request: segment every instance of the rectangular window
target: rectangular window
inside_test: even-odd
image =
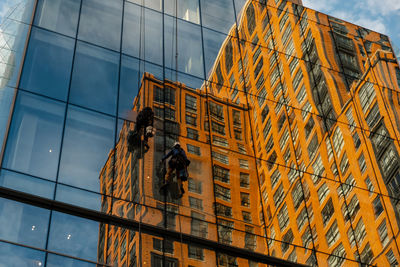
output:
[[[324,227],[326,225],[329,220],[330,220],[334,213],[334,208],[333,203],[331,198],[330,198],[322,210],[321,213],[323,220]]]
[[[297,210],[297,209],[300,205],[303,199],[303,195],[301,182],[299,181],[298,180],[293,188],[291,196],[292,194],[292,196],[294,208]]]
[[[330,247],[338,241],[340,237],[340,233],[338,228],[336,220],[335,220],[331,227],[328,230],[325,236],[327,241],[328,247]]]
[[[187,144],[187,151],[188,153],[200,156],[201,154],[200,149],[201,148],[190,144]]]
[[[358,94],[359,96],[361,106],[364,113],[365,114],[376,97],[375,89],[374,88],[372,83],[366,82],[361,87]]]
[[[380,224],[378,228],[378,232],[380,239],[381,242],[383,247],[385,247],[389,241],[389,238],[387,229],[386,220],[383,220],[381,224]]]
[[[278,208],[283,201],[284,197],[284,192],[283,185],[282,182],[275,192],[273,196],[274,202],[276,207]]]
[[[399,265],[395,255],[394,254],[391,248],[386,254],[386,257],[391,267],[392,266],[397,266]],[[399,80],[399,88],[400,86],[400,78]]]
[[[191,222],[191,234],[195,236],[206,238],[207,237],[208,231],[207,223],[205,220],[204,222],[205,216],[199,213],[192,211],[191,214],[192,219]]]
[[[223,124],[218,123],[214,121],[211,122],[212,126],[212,131],[219,134],[224,135],[225,135],[225,125]]]
[[[229,169],[227,169],[217,165],[214,165],[213,167],[213,171],[214,179],[221,182],[227,183],[231,182],[230,181]]]
[[[227,139],[217,136],[213,135],[212,138],[213,140],[213,144],[216,145],[226,147],[228,147],[228,143]]]
[[[212,156],[213,160],[215,160],[224,164],[229,165],[229,160],[228,156],[214,151],[212,151]]]
[[[202,200],[194,197],[189,196],[189,201],[190,207],[195,209],[202,210],[203,210],[203,207]]]
[[[344,145],[344,141],[342,132],[340,128],[338,127],[337,127],[333,135],[332,139],[333,143],[333,147],[338,157],[340,157]]]
[[[187,94],[185,96],[185,107],[186,111],[197,112],[197,98],[191,95]]]
[[[346,171],[347,172],[349,165],[350,165],[348,160],[346,152],[345,154],[344,152],[343,157],[340,163],[340,167],[342,175],[345,175]]]
[[[364,156],[364,154],[361,154],[359,158],[358,157],[358,161],[361,173],[364,173],[366,169],[366,164]]]
[[[247,188],[249,188],[249,174],[245,173],[240,173],[240,187]]]
[[[190,113],[186,113],[185,117],[186,121],[186,124],[193,126],[197,126],[197,115],[195,114]]]
[[[215,202],[215,208],[216,214],[217,216],[232,217],[232,208],[230,207],[217,202],[216,204]]]
[[[248,207],[250,207],[250,197],[248,193],[241,192],[240,194],[241,200],[241,206]]]
[[[214,184],[214,187],[215,197],[226,201],[231,201],[231,192],[229,188],[226,188],[217,184]]]
[[[303,79],[303,73],[301,69],[299,69],[295,75],[293,79],[293,87],[294,91],[297,91],[298,86],[299,86]]]
[[[306,223],[307,221],[307,212],[305,207],[303,207],[303,208],[299,214],[296,220],[298,229],[300,232],[301,230]]]
[[[323,183],[321,187],[318,189],[317,194],[318,192],[318,197],[320,204],[322,204],[326,197],[329,195],[330,191],[327,185],[325,184],[327,183]]]
[[[374,210],[375,217],[378,218],[379,216],[383,211],[383,207],[379,196],[377,196],[374,200],[373,202]]]
[[[289,216],[286,203],[285,203],[280,210],[277,215],[278,222],[279,226],[281,232],[286,228],[289,223]]]
[[[227,244],[231,244],[232,242],[232,235],[234,224],[233,222],[220,219],[218,219],[218,236],[221,243]]]
[[[249,165],[248,160],[240,159],[239,160],[239,167],[243,169],[249,169]]]
[[[224,121],[224,119],[223,106],[215,103],[213,102],[209,102],[209,108],[211,117],[212,117],[218,120],[223,121]]]
[[[204,250],[202,248],[191,245],[188,245],[188,257],[192,259],[199,260],[203,260],[204,258]]]
[[[244,221],[247,222],[251,223],[252,222],[251,213],[246,211],[242,211],[242,216]]]
[[[202,182],[194,179],[193,178],[189,178],[188,181],[188,191],[191,192],[199,194],[203,193],[202,192]]]
[[[199,137],[198,132],[196,129],[189,128],[185,128],[187,129],[187,138],[193,139],[194,140],[198,140]]]

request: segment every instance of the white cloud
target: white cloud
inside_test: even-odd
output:
[[[338,4],[339,0],[304,0],[302,1],[304,6],[321,12],[327,12],[332,11],[337,4]]]
[[[373,17],[366,13],[361,12],[356,15],[355,16],[353,12],[344,11],[340,10],[341,11],[334,11],[331,15],[340,19],[350,22],[354,24],[380,33],[387,34],[387,29],[385,25],[384,20],[381,16],[373,16]]]
[[[374,0],[367,0],[367,4],[365,5],[365,9],[370,11],[371,13],[376,14],[389,15],[387,14],[394,13],[400,10],[400,1],[398,0],[378,0],[380,1]]]

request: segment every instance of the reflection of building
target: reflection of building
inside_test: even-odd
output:
[[[329,255],[316,254],[332,266],[343,265],[344,257],[370,264],[386,265],[388,261],[393,264],[398,258],[398,244],[399,218],[400,169],[399,154],[398,94],[400,87],[400,72],[387,37],[328,16],[287,3],[275,8],[267,8],[254,1],[247,3],[238,32],[226,41],[214,66],[214,71],[211,75],[211,90],[213,94],[239,102],[246,98],[254,116],[253,129],[256,157],[261,159],[258,169],[265,209],[268,237],[315,249]],[[309,256],[308,264],[314,262],[311,251],[303,253],[271,240],[269,249],[273,255],[291,260]],[[373,192],[379,193],[390,197],[382,197]],[[244,60],[237,59],[239,53]],[[244,41],[237,42],[237,36]]]
[[[397,266],[399,261],[399,208],[400,72],[387,37],[283,0],[150,0],[109,1],[93,0],[24,0],[28,5],[13,16],[10,32],[16,30],[19,41],[10,46],[16,54],[1,62],[9,64],[2,85],[9,87],[0,104],[0,139],[4,141],[0,157],[0,261],[8,266],[68,266],[95,265],[120,266],[255,266],[302,264],[324,266]],[[186,195],[180,200],[159,193],[160,178],[159,161],[175,141],[179,140],[191,159],[189,182],[185,183]],[[128,153],[126,141],[129,129],[133,128],[130,115],[145,106],[152,106],[156,114],[157,135],[150,141],[151,150],[143,156],[138,152]]]
[[[185,217],[189,223],[181,226],[195,236],[206,238],[217,238],[209,235],[215,224],[214,210],[217,214],[218,240],[222,243],[261,251],[265,251],[265,243],[256,241],[256,235],[262,236],[260,225],[260,195],[250,193],[258,191],[258,185],[254,159],[248,155],[251,151],[247,111],[243,105],[209,96],[205,92],[187,87],[183,84],[166,81],[163,83],[146,73],[142,80],[142,86],[136,99],[134,109],[145,106],[150,106],[154,109],[157,134],[150,143],[151,148],[145,155],[145,164],[142,169],[138,155],[139,151],[128,153],[126,139],[129,129],[133,129],[129,122],[125,122],[119,135],[119,140],[115,149],[110,152],[109,158],[100,175],[101,193],[112,195],[122,200],[115,200],[111,206],[111,199],[103,196],[102,203],[103,211],[126,217],[145,221],[151,217],[152,223],[161,225],[165,224],[169,229],[178,230],[180,223],[175,213]],[[164,196],[159,193],[159,185],[163,182],[157,174],[160,159],[165,152],[164,147],[170,148],[175,140],[179,140],[191,161],[189,168],[190,177],[186,187],[187,192],[180,201],[168,197],[163,221]],[[142,250],[142,261],[158,261],[163,241],[151,236],[142,237],[142,247],[134,246],[138,239],[131,239],[130,244],[128,234],[124,237],[114,228],[110,229],[105,225],[100,226],[99,257],[103,258],[104,262],[115,262],[114,258],[119,254],[120,263],[124,260],[121,254],[128,255],[130,261],[139,251],[129,252],[133,249]],[[194,246],[184,247],[185,262],[211,261],[215,259],[215,255]],[[174,243],[164,241],[169,250],[164,252],[172,254],[171,260],[180,258],[180,250],[174,247]],[[140,211],[130,202],[140,202],[139,195],[144,199],[144,203],[150,207]],[[223,255],[218,255],[220,262],[237,260]],[[210,153],[210,131],[213,148]],[[121,246],[112,244],[123,244],[124,249],[121,253]],[[214,178],[210,184],[212,174]],[[107,261],[107,256],[112,259]]]
[[[126,151],[127,122],[123,126],[116,149],[110,155],[117,151],[114,184],[102,181],[102,188],[114,188],[113,195],[132,201],[141,196],[150,207],[160,209],[149,215],[172,230],[177,228],[176,212],[191,221],[189,233],[209,239],[209,227],[217,227],[217,242],[246,248],[292,261],[315,264],[319,261],[330,266],[349,265],[361,262],[365,264],[394,265],[398,258],[399,204],[398,196],[400,192],[399,131],[397,108],[400,77],[387,37],[289,3],[282,4],[277,8],[267,7],[256,2],[248,2],[244,10],[238,33],[233,30],[221,48],[208,82],[199,90],[190,89],[179,83],[161,82],[146,74],[134,107],[153,106],[157,119],[158,132],[143,168]],[[158,191],[157,163],[166,149],[178,138],[192,159],[188,192],[179,204],[170,198],[164,206]],[[178,261],[181,256],[188,262],[197,259],[208,261],[213,256],[191,246],[173,250],[174,244],[170,242],[163,250]],[[148,235],[142,241],[143,261],[156,261],[161,242]],[[146,212],[140,211],[134,215],[123,201],[113,203],[112,212],[121,216],[132,213],[133,218],[146,220]],[[268,242],[263,242],[264,231]],[[104,168],[101,177],[107,177]]]

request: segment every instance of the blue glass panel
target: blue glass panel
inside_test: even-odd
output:
[[[82,8],[80,21],[78,38],[92,43],[118,51],[120,50],[120,39],[122,15],[122,7],[123,1],[119,0],[110,0],[106,1],[100,0],[83,0],[82,4]]]
[[[1,186],[28,193],[31,194],[47,198],[53,199],[54,195],[54,191],[55,183],[50,181],[29,176],[5,170],[1,170],[0,175],[0,184]]]
[[[162,0],[127,0],[127,1],[135,3],[139,5],[142,5],[143,2],[143,6],[150,8],[151,8],[158,11],[162,11]]]
[[[48,210],[32,206],[11,200],[0,198],[0,239],[6,240],[40,248],[45,248],[46,242],[50,211]]]
[[[245,0],[234,0],[234,1],[236,16],[237,23],[241,22],[240,21],[240,15],[242,10],[244,6],[247,1]]]
[[[1,266],[14,267],[22,267],[43,266],[45,256],[44,252],[28,248],[23,247],[2,242],[0,242],[0,260]]]
[[[165,0],[164,4],[165,6],[165,13],[170,14],[168,15],[176,16],[176,13],[178,13],[177,17],[184,20],[189,21],[193,23],[200,24],[199,5],[199,1],[197,0]],[[177,10],[176,7],[175,2],[176,4],[177,2]]]
[[[178,72],[169,69],[165,69],[165,78],[172,81],[177,81],[184,84],[189,87],[193,88],[194,89],[200,89],[204,82],[204,80],[197,78],[193,76]]]
[[[164,34],[165,38],[165,45],[164,50],[165,58],[165,66],[168,68],[173,69],[202,78],[204,76],[202,47],[200,26],[180,20],[178,20],[177,27],[178,46],[176,44],[176,28],[175,19],[169,16],[165,16],[165,30]],[[176,48],[178,47],[179,53],[176,59]]]
[[[227,34],[230,29],[235,22],[235,18],[233,4],[232,0],[217,0],[219,1],[211,0],[201,0],[201,10],[202,20],[203,26],[210,27],[208,28],[214,29]]]
[[[125,10],[124,23],[123,40],[123,44],[122,48],[124,53],[144,59],[147,61],[162,65],[162,51],[163,53],[162,44],[163,39],[162,36],[162,14],[158,12],[148,9],[142,9],[136,5],[127,3]],[[140,20],[142,14],[144,15]]]
[[[226,35],[211,30],[204,28],[203,29],[204,48],[205,58],[205,63],[207,76],[212,68],[220,51],[222,44],[227,37]]]
[[[80,5],[80,0],[39,0],[36,11],[35,21],[35,25],[73,37],[76,37],[76,32],[78,20]]]
[[[139,53],[141,38],[140,32],[141,26],[141,7],[130,3],[126,2],[124,10],[123,34],[122,41],[122,52],[139,58]]]
[[[96,264],[86,262],[57,255],[53,254],[48,254],[47,259],[46,267],[61,267],[59,266],[66,267],[96,267]]]
[[[163,55],[163,49],[162,44],[163,46],[162,29],[162,14],[146,8],[144,14],[145,18],[145,22],[144,28],[145,32],[144,37],[144,44],[143,46],[145,58],[143,58],[147,61],[162,65]]]
[[[140,86],[139,82],[141,78],[139,72],[139,60],[126,56],[122,56],[121,67],[120,83],[119,98],[119,116],[127,119],[130,117],[129,114],[133,107],[133,103],[138,91],[139,86]]]
[[[97,222],[77,217],[57,212],[53,212],[51,225],[50,228],[48,248],[50,250],[72,256],[95,261],[97,260],[97,251],[99,227],[99,223]]]
[[[35,28],[33,28],[27,53],[20,87],[27,90],[41,94],[42,94],[65,101],[67,97],[71,70],[74,46],[74,40],[57,34]]]
[[[78,41],[71,85],[70,98],[70,102],[96,110],[111,114],[115,114],[116,110],[116,106],[118,81],[118,75],[119,55],[111,51],[87,44]]]
[[[72,106],[70,106],[68,110],[63,147],[60,165],[59,181],[64,183],[94,191],[98,193],[100,189],[99,182],[99,176],[102,169],[107,160],[109,151],[114,147],[114,142],[115,120],[107,116]]]
[[[65,109],[65,104],[42,97],[37,96],[27,93],[19,92],[16,103],[10,130],[3,164],[8,168],[32,175],[54,180],[56,176],[59,156],[62,131]]]
[[[99,211],[100,211],[101,201],[101,195],[83,190],[82,190],[59,184],[57,187],[56,200],[78,206]]]

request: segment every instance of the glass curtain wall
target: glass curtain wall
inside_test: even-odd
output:
[[[400,121],[399,116],[400,71],[388,37],[285,0],[109,0],[38,0],[21,2],[24,6],[1,25],[9,52],[0,47],[5,75],[0,77],[0,141],[3,147],[0,166],[0,222],[0,261],[9,266],[263,266],[271,265],[344,266],[396,266],[400,260],[400,163]],[[169,163],[160,161],[172,148],[177,140],[190,160],[187,181],[183,182],[183,197],[175,180],[164,190],[160,190]],[[142,141],[132,148],[130,140],[138,112],[145,107],[152,107],[156,133],[149,140],[147,150]],[[31,204],[21,196],[31,197]]]

